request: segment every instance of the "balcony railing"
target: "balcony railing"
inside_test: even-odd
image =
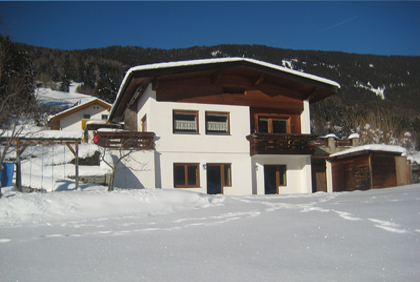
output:
[[[98,136],[97,145],[108,148],[112,148],[117,149],[121,148],[125,149],[148,150],[154,150],[154,132],[142,132],[132,131],[110,130],[105,131],[97,131]]]
[[[280,134],[258,133],[254,133],[246,137],[250,142],[250,150],[251,156],[258,154],[313,154],[315,151],[315,141],[318,137],[314,135],[304,134]]]

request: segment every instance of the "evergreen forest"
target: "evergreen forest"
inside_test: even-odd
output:
[[[341,87],[337,95],[311,105],[311,125],[313,134],[321,135],[332,133],[344,138],[353,133],[360,133],[361,144],[379,143],[401,145],[411,149],[420,149],[420,56],[385,56],[309,50],[294,50],[277,48],[260,45],[232,45],[198,46],[176,49],[163,49],[123,46],[78,50],[62,50],[39,47],[18,43],[14,43],[22,50],[26,52],[31,60],[35,81],[40,85],[48,85],[52,82],[58,83],[60,90],[67,91],[70,81],[80,82],[79,92],[96,96],[111,103],[114,101],[117,91],[126,71],[132,66],[154,63],[220,57],[245,57],[268,62],[330,79],[339,83]]]

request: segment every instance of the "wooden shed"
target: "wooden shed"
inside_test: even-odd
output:
[[[409,162],[406,157],[402,155],[404,148],[393,146],[390,148],[384,145],[377,145],[377,148],[368,145],[359,147],[335,154],[331,155],[328,161],[331,167],[332,189],[333,192],[343,191],[364,190],[384,188],[410,184]]]

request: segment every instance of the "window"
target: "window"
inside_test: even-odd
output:
[[[258,116],[258,132],[263,133],[288,133],[288,120],[287,118],[283,118]]]
[[[210,112],[206,112],[206,134],[229,134],[230,130],[229,119],[229,113]]]
[[[108,120],[108,115],[104,115],[104,113],[101,118],[103,120]]]
[[[86,119],[90,119],[91,117],[91,115],[89,114],[84,114],[84,117],[82,118]]]
[[[179,188],[185,188],[198,187],[200,186],[199,169],[199,164],[181,164],[177,163],[179,164],[174,164],[174,187]]]
[[[198,112],[196,111],[174,111],[173,114],[173,132],[176,133],[197,133],[199,132],[198,127]]]
[[[224,186],[232,186],[231,173],[231,164],[224,164],[223,167],[223,171],[224,171],[223,175],[224,181]]]

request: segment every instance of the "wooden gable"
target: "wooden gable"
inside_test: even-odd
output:
[[[185,74],[162,76],[155,79],[153,84],[157,94],[157,101],[189,102],[194,103],[223,104],[230,105],[242,105],[254,107],[279,109],[300,112],[303,110],[303,100],[307,99],[311,93],[315,92],[315,87],[296,87],[292,82],[292,86],[282,79],[276,80],[269,75],[265,75],[259,71],[243,68],[235,68],[233,69],[219,70]]]

